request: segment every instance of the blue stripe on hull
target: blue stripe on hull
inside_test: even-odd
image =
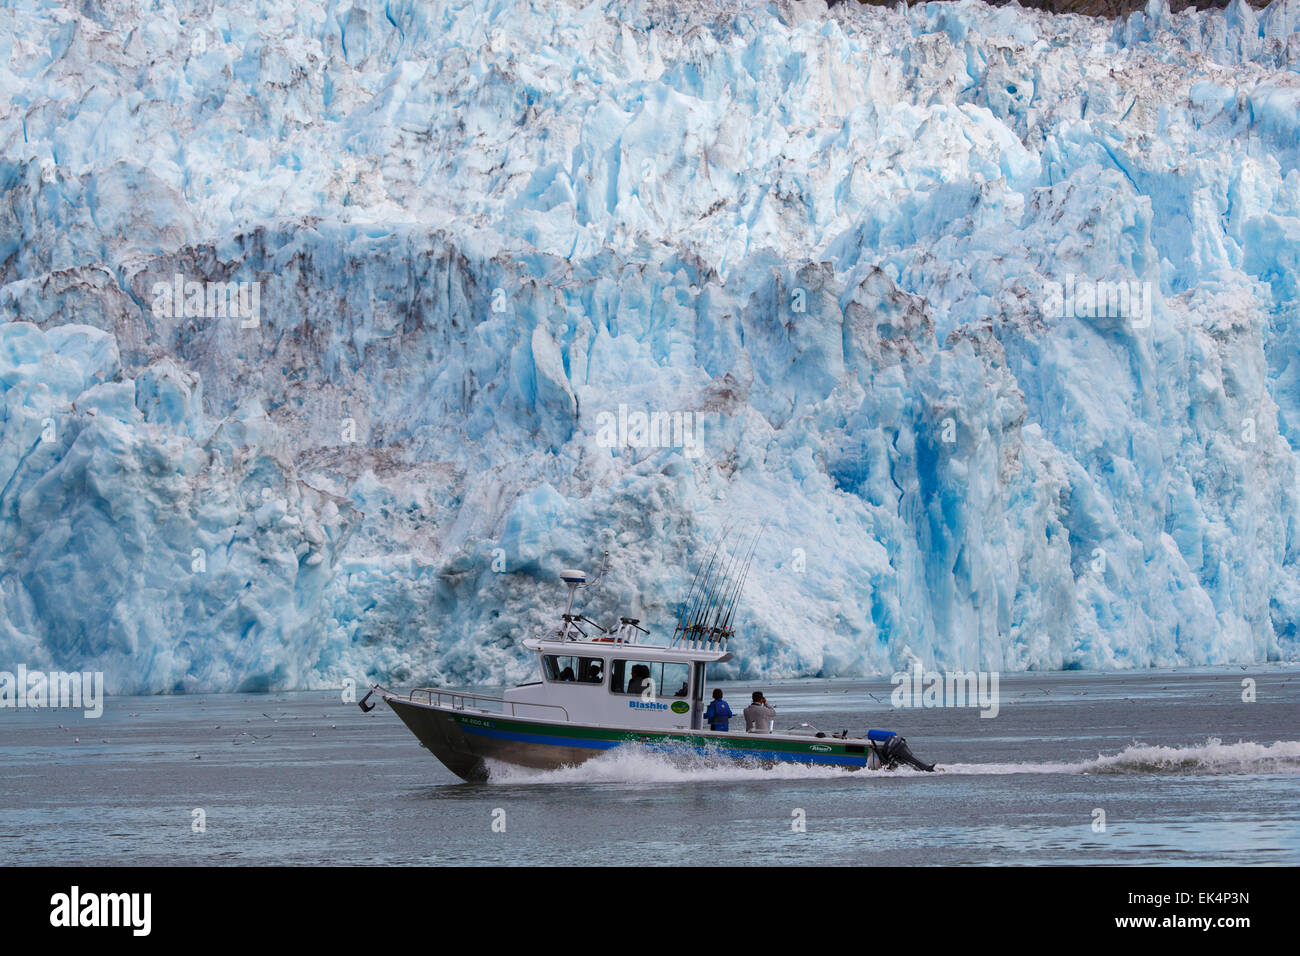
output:
[[[522,742],[564,747],[603,750],[617,746],[623,741],[607,741],[582,738],[554,737],[497,730],[462,724],[461,728],[464,732],[474,735],[491,737]]]
[[[647,741],[641,744],[648,749],[669,752],[688,750],[701,755],[714,753],[736,759],[745,759],[749,758],[779,762],[793,762],[845,766],[862,767],[866,765],[866,758],[844,755],[804,754],[782,751],[733,748],[722,745],[713,750],[698,746]],[[540,745],[599,750],[608,750],[628,742],[527,734],[486,728],[462,724],[460,729],[469,734]]]

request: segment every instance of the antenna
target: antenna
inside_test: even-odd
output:
[[[568,597],[565,611],[562,616],[563,624],[559,632],[560,639],[573,639],[570,631],[575,630],[585,638],[587,634],[577,626],[577,621],[583,621],[607,634],[606,629],[581,615],[573,615],[572,611],[577,589],[594,586],[602,580],[608,568],[609,552],[605,551],[601,570],[596,580],[588,584],[586,572],[576,569],[565,569],[560,571],[560,578],[568,586]]]
[[[581,585],[585,587],[593,586],[600,583],[607,571],[609,562],[609,552],[607,550],[603,552],[603,560],[601,570],[596,580],[589,585]]]

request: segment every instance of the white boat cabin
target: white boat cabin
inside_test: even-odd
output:
[[[730,660],[732,654],[720,648],[675,648],[618,641],[592,640],[529,640],[523,645],[537,652],[542,679],[506,690],[503,698],[512,703],[563,706],[568,720],[584,723],[662,729],[702,729],[704,724],[706,665]]]
[[[640,643],[637,635],[648,634],[635,619],[621,618],[617,631],[607,631],[583,617],[571,614],[575,589],[585,584],[585,573],[565,570],[560,576],[570,587],[569,604],[558,632],[554,637],[524,640],[523,645],[537,653],[540,679],[505,690],[504,701],[519,705],[539,705],[532,713],[540,718],[549,708],[563,707],[565,719],[581,723],[665,730],[706,729],[703,713],[709,702],[705,695],[707,664],[726,662],[732,657],[723,640],[705,638],[694,640],[683,637],[670,646]],[[581,621],[600,631],[600,636],[589,637],[578,627]]]

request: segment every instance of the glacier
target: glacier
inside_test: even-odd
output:
[[[1174,14],[1159,0],[1117,22],[972,2],[880,7],[788,1],[254,0],[233,12],[207,0],[115,0],[74,9],[56,0],[22,0],[0,11],[0,662],[103,672],[114,694],[321,688],[369,679],[436,684],[524,680],[533,664],[520,642],[556,621],[561,567],[610,568],[582,608],[598,621],[636,615],[664,636],[704,548],[724,529],[765,523],[728,677],[857,676],[894,672],[916,656],[930,668],[1004,670],[1242,664],[1300,658],[1297,453],[1300,442],[1300,0]],[[627,413],[686,416],[694,441],[626,433]]]

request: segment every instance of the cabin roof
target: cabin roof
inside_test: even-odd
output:
[[[669,647],[658,645],[613,641],[534,639],[523,640],[524,647],[544,653],[575,656],[611,658],[615,657],[651,661],[688,661],[712,663],[729,661],[733,656],[729,651],[715,647],[711,648]]]

